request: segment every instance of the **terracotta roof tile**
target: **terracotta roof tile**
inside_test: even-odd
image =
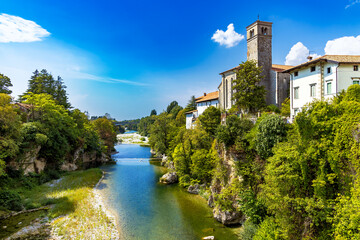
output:
[[[293,66],[287,65],[272,64],[272,70],[276,71],[281,72],[288,69],[293,68]],[[240,69],[240,66],[236,66],[238,67],[235,67],[226,71],[225,71],[219,74],[221,75],[228,72],[233,71]]]
[[[219,91],[215,91],[217,92],[213,92],[206,94],[207,95],[200,98],[200,99],[195,102],[197,103],[207,101],[209,101],[214,100],[219,98]]]

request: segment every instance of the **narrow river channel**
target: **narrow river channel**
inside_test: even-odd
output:
[[[158,183],[159,177],[167,170],[155,162],[149,161],[150,153],[150,148],[132,144],[122,144],[115,146],[118,153],[112,156],[118,162],[114,165],[101,167],[107,173],[100,187],[105,199],[106,203],[118,218],[120,228],[123,239],[152,239],[156,240],[185,239],[200,239],[205,236],[215,236],[215,239],[238,239],[232,228],[227,228],[213,219],[211,209],[206,205],[206,201],[199,196],[190,194],[177,186],[171,186],[163,185]]]

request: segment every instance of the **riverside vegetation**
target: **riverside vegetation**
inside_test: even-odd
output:
[[[193,189],[200,187],[198,193],[208,199],[208,204],[214,208],[214,217],[226,224],[240,223],[243,227],[240,239],[360,239],[360,193],[359,189],[360,123],[360,85],[351,85],[348,90],[336,96],[330,101],[315,101],[305,107],[296,117],[293,124],[287,124],[281,115],[285,116],[289,114],[289,100],[285,101],[280,111],[271,105],[255,123],[245,115],[241,118],[234,114],[227,116],[225,124],[220,124],[220,110],[210,106],[198,119],[193,129],[185,129],[185,112],[194,109],[194,97],[190,101],[185,110],[175,102],[171,103],[163,113],[141,119],[138,128],[139,132],[148,136],[151,147],[158,155],[165,156],[169,170],[177,174],[180,186]],[[262,98],[255,104],[249,100],[251,96],[244,87],[242,96],[234,96],[237,103],[231,112],[247,111],[264,109]],[[249,79],[255,66],[248,62],[243,64],[234,87],[236,90],[239,84],[255,84],[260,80],[255,78]]]
[[[116,139],[116,130],[112,121],[104,117],[90,122],[86,114],[77,109],[73,109],[67,98],[66,87],[60,77],[56,79],[44,69],[40,72],[36,70],[30,80],[27,91],[14,103],[10,95],[12,85],[9,78],[0,73],[0,198],[0,209],[2,233],[1,237],[5,237],[27,223],[44,230],[34,234],[49,234],[53,237],[59,236],[66,239],[71,239],[75,237],[98,236],[111,238],[115,236],[116,229],[111,220],[101,207],[93,190],[96,183],[100,180],[102,173],[100,169],[93,169],[71,173],[66,172],[70,170],[83,169],[111,161],[110,154],[113,150]],[[31,218],[26,219],[19,223],[15,222],[16,217],[6,219],[6,216],[13,215],[15,211],[25,211],[39,208],[44,210],[32,213]],[[15,239],[25,237],[14,235]],[[59,179],[50,183],[52,179]],[[41,225],[35,225],[41,221]],[[14,228],[14,224],[18,226]]]

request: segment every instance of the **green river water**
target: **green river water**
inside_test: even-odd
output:
[[[105,198],[106,203],[117,217],[121,233],[123,239],[152,239],[156,240],[185,239],[200,239],[205,236],[215,236],[215,239],[238,239],[236,232],[239,228],[227,228],[212,218],[212,209],[208,207],[205,200],[199,196],[187,193],[184,189],[174,185],[163,185],[158,183],[159,178],[166,170],[157,163],[147,160],[151,156],[149,147],[142,147],[138,145],[131,145],[121,144],[116,146],[118,153],[113,156],[117,163],[116,165],[105,166],[101,168],[106,172],[105,178],[101,183],[100,188]]]

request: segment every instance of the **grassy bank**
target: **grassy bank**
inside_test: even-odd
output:
[[[94,188],[96,184],[102,177],[102,171],[96,168],[83,171],[79,171],[67,173],[59,179],[34,187],[29,190],[19,190],[19,193],[23,199],[25,208],[36,208],[47,205],[51,206],[47,212],[41,216],[47,221],[46,227],[51,238],[72,239],[116,239],[118,235],[114,222],[105,211],[99,195]]]

